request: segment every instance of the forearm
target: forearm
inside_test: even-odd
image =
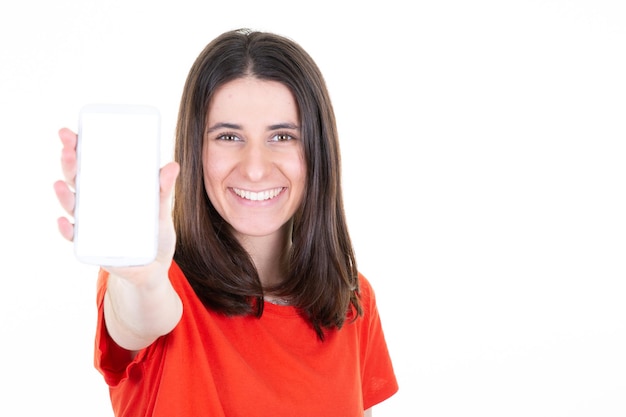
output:
[[[182,303],[178,295],[173,288],[167,276],[158,278],[153,285],[139,285],[112,274],[108,278],[107,290],[104,300],[104,315],[106,327],[109,334],[118,345],[129,350],[139,350],[150,345],[159,337],[172,331],[179,321],[182,315]]]

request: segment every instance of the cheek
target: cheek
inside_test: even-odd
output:
[[[220,159],[212,155],[205,151],[202,158],[203,164],[203,176],[206,190],[209,197],[213,202],[214,200],[213,190],[214,192],[222,181],[223,173],[225,169],[220,163]]]
[[[306,188],[306,181],[307,169],[306,164],[303,157],[301,155],[290,167],[291,176],[293,181],[293,186],[296,187],[301,200]]]

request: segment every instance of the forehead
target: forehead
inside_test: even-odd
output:
[[[246,77],[229,81],[218,88],[210,101],[207,115],[209,123],[222,122],[226,121],[241,124],[259,122],[267,123],[288,122],[299,124],[299,114],[295,98],[288,86],[276,81],[262,80],[252,77]]]

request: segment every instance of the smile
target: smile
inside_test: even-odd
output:
[[[249,191],[236,188],[231,189],[240,197],[248,200],[255,201],[262,201],[269,200],[275,197],[280,194],[284,187],[282,187],[272,189],[258,192]]]

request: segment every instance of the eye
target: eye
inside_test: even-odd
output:
[[[224,141],[239,141],[241,140],[237,135],[229,133],[225,133],[220,135],[215,139],[219,140]]]
[[[285,133],[276,133],[271,139],[271,141],[278,142],[284,142],[297,139],[295,137],[289,134]]]

